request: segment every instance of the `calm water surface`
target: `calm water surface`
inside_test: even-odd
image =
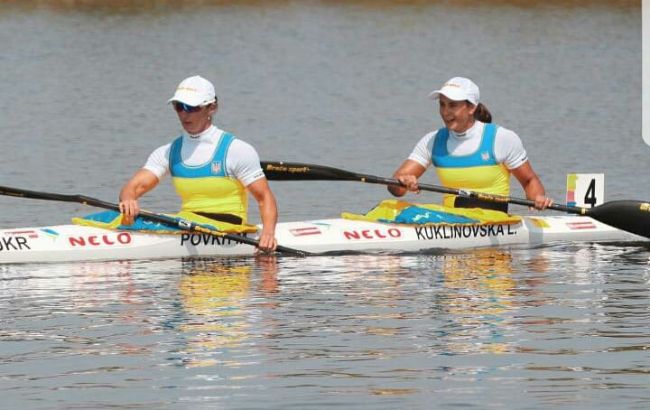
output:
[[[642,244],[558,244],[534,249],[493,249],[411,256],[362,256],[181,261],[177,260],[0,266],[0,388],[3,408],[55,409],[374,408],[647,408],[650,404],[650,247]],[[156,147],[169,141],[180,130],[174,113],[165,103],[182,77],[199,73],[214,81],[221,105],[215,123],[255,145],[263,159],[318,163],[388,177],[422,135],[441,124],[428,93],[454,74],[474,77],[497,122],[518,132],[551,196],[562,201],[568,172],[604,172],[607,199],[650,199],[650,189],[646,181],[650,150],[641,140],[641,9],[632,2],[583,2],[581,6],[500,1],[487,6],[469,2],[288,2],[178,2],[118,2],[109,7],[86,7],[87,2],[0,2],[0,54],[2,142],[0,184],[36,190],[83,194],[115,201],[120,187]],[[273,182],[283,221],[336,216],[342,211],[363,212],[388,195],[382,187],[340,182]],[[15,227],[67,223],[70,217],[93,211],[78,205],[0,197],[0,227]],[[173,211],[179,204],[167,181],[142,202],[154,211]],[[412,200],[438,200],[434,195],[424,194]]]

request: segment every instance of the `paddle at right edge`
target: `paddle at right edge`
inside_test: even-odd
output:
[[[592,208],[579,208],[586,209],[585,214],[599,221],[616,228],[649,238],[650,238],[650,203],[633,200],[619,200],[606,202],[599,206]]]
[[[553,204],[546,209],[587,216],[611,226],[643,237],[650,238],[650,203],[636,200],[617,200],[607,202],[593,208],[572,207],[560,204]],[[358,173],[321,165],[276,161],[262,161],[261,164],[268,180],[298,181],[303,180],[355,181],[367,183],[401,186],[399,180]],[[477,199],[490,202],[505,203],[503,202],[531,207],[535,205],[534,201],[512,197],[488,194],[427,184],[418,184],[421,190],[430,191]]]

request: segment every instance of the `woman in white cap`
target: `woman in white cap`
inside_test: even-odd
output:
[[[255,198],[258,204],[263,226],[259,239],[259,250],[272,251],[276,249],[275,228],[278,219],[276,201],[261,167],[259,156],[252,146],[213,125],[212,118],[218,107],[214,86],[207,80],[199,76],[193,76],[181,81],[170,101],[185,131],[172,142],[156,149],[149,157],[146,163],[123,187],[120,193],[120,209],[124,217],[124,223],[132,223],[139,212],[138,199],[156,186],[165,175],[171,175],[173,184],[182,202],[180,216],[185,212],[214,222],[216,227],[230,231],[247,232],[251,227],[247,224],[247,190]]]
[[[479,87],[468,78],[454,77],[448,81],[438,90],[432,92],[429,97],[439,100],[439,112],[445,126],[428,134],[419,141],[410,155],[394,173],[394,177],[402,183],[403,187],[392,186],[388,188],[393,195],[402,196],[408,191],[418,192],[418,180],[430,165],[434,165],[441,183],[447,187],[505,196],[509,196],[510,184],[510,174],[514,175],[522,186],[528,199],[533,200],[537,209],[544,209],[552,203],[551,199],[546,197],[543,185],[531,165],[521,141],[515,132],[491,123],[491,114],[483,104],[479,102]],[[506,212],[508,204],[483,201],[477,199],[449,195],[445,195],[442,202],[446,206],[462,208],[476,207],[500,210]]]

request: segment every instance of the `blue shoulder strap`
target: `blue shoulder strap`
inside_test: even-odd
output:
[[[227,152],[232,142],[236,138],[230,133],[224,132],[219,142],[219,145],[213,158],[213,163],[216,163],[218,160],[221,164],[221,172],[218,174],[221,176],[227,176],[226,157]]]
[[[447,143],[449,135],[449,130],[445,127],[438,129],[436,134],[432,150],[432,160],[435,166],[439,166],[436,162],[436,157],[440,157],[448,155],[447,148]]]
[[[182,145],[182,136],[178,136],[172,143],[170,148],[169,157],[169,164],[170,170],[174,167],[172,166],[181,160],[181,158],[180,152]]]
[[[497,164],[494,151],[495,145],[495,141],[496,133],[498,126],[492,123],[486,123],[484,128],[481,146],[479,150],[482,153],[488,152],[490,156],[490,162],[492,165]]]

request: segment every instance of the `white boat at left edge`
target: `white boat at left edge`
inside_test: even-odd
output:
[[[279,223],[276,230],[279,245],[311,253],[345,253],[368,252],[397,253],[422,253],[433,250],[462,249],[519,245],[530,246],[561,241],[588,242],[648,241],[648,239],[619,230],[585,216],[524,216],[521,222],[515,224],[479,225],[398,225],[343,219],[339,218]],[[191,232],[175,234],[155,234],[130,231],[115,231],[76,225],[59,225],[55,226],[9,229],[0,229],[0,263],[27,263],[64,262],[94,260],[119,260],[233,256],[249,256],[254,254],[255,247],[208,234]]]

